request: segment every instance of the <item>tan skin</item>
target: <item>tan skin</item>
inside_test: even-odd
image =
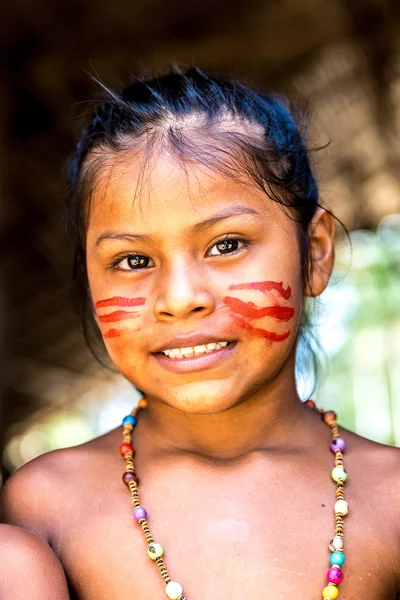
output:
[[[0,596],[1,600],[55,600],[68,600],[69,596],[65,576],[60,562],[50,547],[34,534],[23,529],[3,524],[0,528],[0,562],[1,566],[0,581]]]
[[[155,159],[150,178],[143,183],[140,201],[132,202],[140,168],[138,156],[116,158],[112,174],[94,195],[87,235],[87,263],[93,303],[108,352],[120,372],[146,394],[149,407],[141,413],[133,435],[142,504],[147,508],[152,534],[166,548],[165,560],[173,579],[181,583],[188,600],[211,598],[216,600],[320,598],[329,564],[328,544],[334,530],[333,507],[336,490],[330,476],[333,460],[329,429],[312,410],[300,403],[295,384],[293,360],[304,294],[317,297],[326,287],[333,267],[334,220],[324,209],[318,209],[311,225],[311,277],[303,290],[296,225],[281,208],[248,182],[238,182],[190,164],[187,176],[167,152]],[[118,452],[122,432],[121,427],[89,443],[42,456],[20,469],[6,484],[2,499],[3,519],[30,529],[51,544],[61,560],[74,594],[79,600],[165,598],[164,585],[155,565],[148,559],[143,534],[133,521],[129,493],[120,479],[125,466]],[[345,526],[345,579],[340,586],[340,599],[367,598],[393,600],[400,589],[400,451],[368,441],[346,431],[347,448],[345,460],[349,478],[345,493],[351,508]],[[205,370],[173,373],[161,364],[154,353],[177,336],[184,337],[194,333],[220,336],[220,340],[235,341],[234,350],[221,362]],[[293,317],[286,321],[266,316],[250,321],[255,327],[288,337],[274,342],[240,325],[224,299],[230,296],[261,306],[271,303],[294,309]],[[233,288],[241,283],[280,281],[291,297]],[[122,310],[135,310],[133,318],[103,317],[122,308],[108,305],[111,298],[144,298],[146,302]],[[228,247],[221,241],[228,236],[237,240]],[[138,268],[133,256],[141,255]]]

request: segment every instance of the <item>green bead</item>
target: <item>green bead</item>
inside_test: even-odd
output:
[[[334,467],[332,471],[332,477],[335,482],[344,481],[346,481],[348,476],[347,472],[344,468],[344,467],[339,465],[339,466]]]
[[[153,542],[149,545],[147,552],[148,550],[148,555],[152,560],[156,560],[158,558],[162,557],[164,552],[163,548],[160,544]]]

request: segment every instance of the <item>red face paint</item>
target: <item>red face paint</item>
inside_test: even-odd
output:
[[[114,312],[103,315],[98,315],[99,321],[104,323],[136,318],[140,316],[136,311],[127,311],[119,310]]]
[[[259,328],[254,327],[243,319],[233,314],[232,316],[238,324],[241,327],[245,329],[250,332],[252,336],[260,338],[264,338],[273,341],[282,341],[286,339],[290,335],[290,331],[285,332],[284,334],[280,334]]]
[[[231,285],[228,289],[233,290],[237,290],[241,289],[246,290],[258,290],[264,292],[275,290],[286,300],[291,297],[291,289],[289,285],[285,290],[282,282],[268,281],[262,282],[251,282],[240,284],[235,284]]]
[[[111,329],[104,333],[103,336],[105,338],[112,338],[119,337],[121,332],[119,330],[115,329]]]
[[[250,319],[255,319],[267,316],[274,318],[281,321],[288,321],[294,316],[294,309],[290,307],[278,306],[257,307],[253,302],[244,302],[238,298],[230,297],[225,297],[224,301],[234,312]]]
[[[250,321],[267,317],[286,322],[290,320],[294,315],[295,310],[291,307],[277,305],[269,306],[258,306],[253,302],[247,302],[235,297],[228,296],[224,298],[224,302],[232,311],[232,316],[237,323],[255,337],[261,337],[273,341],[283,341],[290,335],[290,331],[280,334],[276,332],[253,326]],[[267,281],[263,282],[251,282],[240,284],[234,284],[228,287],[231,290],[247,290],[262,291],[265,295],[273,290],[277,291],[279,295],[287,301],[291,296],[291,289],[289,285],[285,290],[282,282]]]
[[[96,309],[98,309],[113,307],[117,307],[132,308],[144,305],[146,300],[142,297],[130,298],[115,296],[111,298],[99,300],[95,305]],[[105,312],[102,314],[97,310],[99,322],[102,323],[111,323],[140,317],[140,312],[136,310],[117,310],[110,312]],[[110,329],[103,334],[103,338],[112,338],[119,337],[123,332],[123,330],[114,329]]]
[[[138,297],[136,298],[128,298],[116,296],[111,298],[98,301],[95,305],[96,308],[106,307],[113,306],[118,306],[131,307],[143,305],[145,304],[145,298]]]

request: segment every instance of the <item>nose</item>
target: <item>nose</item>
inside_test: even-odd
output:
[[[157,320],[166,321],[183,320],[195,315],[201,316],[205,316],[211,313],[215,307],[215,300],[208,286],[203,274],[199,273],[198,269],[195,265],[191,265],[183,261],[181,261],[170,268],[169,272],[165,274],[162,281],[158,283],[157,290],[156,299],[153,310]]]

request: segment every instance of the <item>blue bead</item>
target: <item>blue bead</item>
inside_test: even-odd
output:
[[[333,565],[341,565],[343,564],[345,560],[345,556],[344,555],[342,552],[333,552],[330,557],[330,563]]]
[[[123,418],[122,425],[130,424],[133,428],[136,424],[136,419],[134,416],[130,415],[129,415]]]

